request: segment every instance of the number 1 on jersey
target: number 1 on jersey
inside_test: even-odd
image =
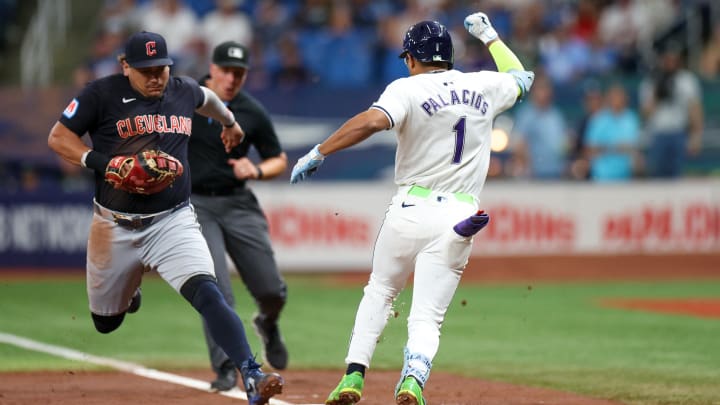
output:
[[[453,132],[455,132],[455,148],[452,160],[452,164],[459,164],[461,161],[464,145],[465,133],[466,129],[465,127],[466,117],[462,116],[455,124],[453,127]]]

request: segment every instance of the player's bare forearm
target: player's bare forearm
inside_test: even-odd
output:
[[[358,144],[371,136],[378,131],[390,128],[390,123],[386,115],[377,109],[372,108],[368,110],[358,114],[344,123],[344,124],[321,144],[318,149],[324,156],[352,146]]]
[[[61,123],[57,121],[50,132],[48,139],[48,146],[63,159],[68,162],[79,166],[81,165],[80,160],[83,154],[90,148],[73,132]]]

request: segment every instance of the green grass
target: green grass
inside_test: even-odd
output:
[[[720,320],[603,308],[597,302],[604,298],[674,298],[719,297],[720,281],[621,283],[512,285],[480,285],[462,284],[448,313],[433,370],[557,389],[616,400],[635,405],[664,404],[720,404]],[[11,333],[49,343],[165,369],[176,367],[209,367],[198,316],[183,299],[159,279],[150,276],[143,283],[143,307],[137,314],[129,315],[120,329],[107,336],[96,333],[88,314],[84,280],[0,281],[0,332]],[[361,286],[329,285],[321,277],[288,275],[289,299],[281,323],[291,355],[291,368],[342,368],[351,327],[362,292]],[[405,291],[396,302],[397,317],[390,320],[373,358],[373,368],[398,370],[402,364],[401,352],[406,336],[406,319],[410,304],[409,291]],[[94,367],[0,344],[0,371],[47,369],[90,369]],[[247,325],[255,309],[241,283],[235,279],[238,312]],[[251,346],[258,351],[260,346],[254,334],[248,329]]]

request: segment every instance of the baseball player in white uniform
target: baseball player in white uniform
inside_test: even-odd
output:
[[[447,29],[437,21],[422,21],[410,27],[404,36],[402,57],[410,75],[392,82],[370,108],[352,118],[298,161],[291,174],[291,183],[303,181],[316,171],[327,155],[357,144],[380,130],[395,128],[398,141],[395,176],[398,192],[392,199],[375,245],[372,272],[358,309],[346,359],[347,372],[325,402],[329,405],[355,404],[361,399],[365,373],[379,338],[392,311],[392,304],[414,270],[414,290],[408,321],[408,338],[404,351],[404,365],[394,394],[398,405],[426,404],[422,393],[439,346],[440,328],[470,255],[473,235],[488,223],[489,217],[477,208],[489,166],[491,133],[494,118],[524,97],[532,85],[534,74],[525,70],[515,55],[499,38],[485,14],[476,12],[465,19],[465,26],[469,32],[487,44],[500,72],[488,71],[465,73],[453,69],[453,45]]]

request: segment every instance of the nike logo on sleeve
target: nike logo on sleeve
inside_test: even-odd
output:
[[[402,202],[401,205],[402,208],[405,208],[415,206],[415,204],[408,204],[404,202]]]

